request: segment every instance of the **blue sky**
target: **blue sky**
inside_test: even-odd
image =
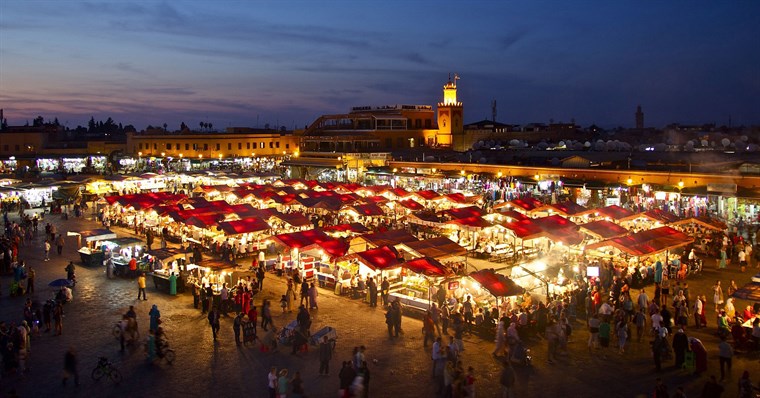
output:
[[[580,125],[633,126],[636,104],[643,105],[647,126],[660,127],[669,122],[726,124],[730,115],[734,124],[760,124],[760,1],[407,1],[88,1],[1,0],[0,5],[0,103],[10,124],[22,124],[40,114],[47,119],[57,118],[69,126],[84,125],[91,116],[103,121],[107,117],[139,128],[166,123],[175,130],[182,121],[195,128],[203,120],[217,127],[279,125],[302,127],[322,114],[345,113],[353,105],[434,104],[442,98],[441,87],[451,71],[460,74],[459,99],[464,102],[466,123],[491,117],[491,100],[497,100],[499,122],[519,123],[575,120]]]

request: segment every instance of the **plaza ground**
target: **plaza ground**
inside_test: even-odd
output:
[[[149,277],[147,301],[137,301],[137,282],[125,279],[107,279],[102,268],[81,267],[77,268],[78,283],[74,291],[74,301],[66,306],[63,335],[55,338],[50,332],[32,340],[31,371],[24,376],[4,375],[0,382],[0,396],[6,396],[14,388],[21,397],[62,396],[107,397],[206,397],[215,395],[260,397],[267,395],[266,374],[271,366],[289,369],[290,374],[300,370],[308,397],[336,397],[338,388],[338,373],[342,360],[349,360],[354,346],[365,345],[370,369],[370,397],[436,397],[431,375],[430,349],[424,349],[420,321],[409,317],[403,319],[404,336],[396,340],[388,340],[382,308],[374,309],[359,301],[336,296],[332,291],[321,289],[318,297],[319,309],[313,312],[313,331],[325,326],[336,327],[339,338],[329,377],[318,375],[318,354],[314,347],[306,353],[291,356],[289,347],[280,347],[279,352],[261,353],[258,345],[241,347],[235,345],[231,318],[222,318],[221,337],[214,343],[206,317],[192,306],[192,296],[187,294],[174,297],[155,291]],[[671,390],[682,384],[690,397],[698,396],[710,374],[719,375],[713,306],[708,303],[708,329],[687,330],[687,334],[701,339],[708,350],[708,372],[700,376],[693,376],[668,364],[661,373],[655,373],[647,339],[639,343],[632,341],[623,356],[610,347],[605,359],[599,352],[589,353],[585,343],[588,337],[583,318],[576,322],[567,353],[550,366],[546,359],[546,342],[540,339],[528,341],[534,357],[533,367],[517,367],[516,397],[553,397],[565,395],[583,397],[626,397],[651,396],[656,377],[662,377]],[[141,343],[120,354],[119,344],[111,334],[112,327],[131,304],[136,308],[141,335],[147,336],[148,312],[153,303],[158,306],[172,347],[178,356],[173,365],[162,363],[147,364]],[[46,283],[65,276],[64,266],[71,260],[79,261],[75,239],[68,238],[63,255],[52,254],[51,261],[43,263],[42,234],[29,246],[20,249],[20,257],[37,272],[36,293],[31,297],[41,303],[54,294]],[[464,341],[463,363],[476,369],[476,390],[479,397],[499,397],[501,365],[490,356],[494,343],[466,334]],[[726,271],[715,271],[713,262],[707,261],[705,272],[688,280],[692,294],[704,294],[711,298],[710,288],[717,278],[722,280],[724,289],[733,278],[740,287],[750,279],[750,273],[741,274],[735,266]],[[285,280],[267,273],[263,291],[253,298],[257,306],[264,298],[274,301],[274,324],[280,327],[295,318],[295,314],[280,314],[276,304],[285,290]],[[740,354],[735,357],[732,374],[725,384],[728,397],[735,395],[737,377],[747,368],[757,383],[760,379],[760,357],[756,354]],[[8,298],[9,276],[1,276],[0,321],[21,321],[24,298]],[[81,387],[61,387],[63,354],[71,346],[78,351]],[[106,356],[116,364],[125,379],[119,386],[105,380],[96,383],[89,376],[99,356]],[[53,222],[61,232],[98,227],[94,221],[79,219],[62,220],[59,216],[48,216],[45,222]],[[132,236],[131,231],[114,228],[119,236]],[[737,300],[736,309],[744,308],[747,303]]]

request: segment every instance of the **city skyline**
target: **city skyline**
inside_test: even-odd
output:
[[[299,129],[322,114],[347,113],[351,106],[400,104],[434,104],[441,99],[441,87],[450,72],[460,73],[459,98],[465,105],[465,123],[491,118],[491,100],[497,100],[497,120],[505,123],[556,122],[632,127],[637,104],[643,107],[646,126],[660,127],[669,122],[735,124],[760,124],[760,2],[739,1],[726,5],[706,2],[654,4],[585,2],[569,5],[558,2],[471,2],[465,7],[456,2],[268,2],[99,2],[5,1],[0,4],[0,103],[10,124],[23,124],[39,115],[72,127],[107,118],[142,129],[149,125],[178,129],[181,121],[195,129],[200,121],[211,122],[218,130],[230,126],[282,126]]]

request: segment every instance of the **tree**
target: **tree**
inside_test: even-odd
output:
[[[163,124],[164,131],[167,131],[168,124],[166,123]]]
[[[213,129],[213,124],[211,123],[207,123],[207,126],[209,130]]]
[[[33,120],[33,126],[37,127],[42,126],[43,126],[44,122],[44,120],[42,116],[39,116]]]

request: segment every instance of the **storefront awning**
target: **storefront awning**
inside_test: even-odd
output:
[[[711,217],[705,216],[701,216],[699,217],[691,217],[679,220],[672,223],[670,225],[674,226],[692,224],[696,224],[709,229],[720,231],[724,231],[727,229],[727,225],[723,222],[717,219]]]
[[[324,228],[324,232],[350,232],[360,234],[364,233],[369,232],[368,228],[359,223],[350,223],[348,224],[342,224],[328,227]]]
[[[256,232],[268,230],[272,227],[269,224],[257,217],[243,219],[219,223],[218,228],[223,231],[226,235],[233,235]]]
[[[580,214],[587,214],[591,215],[604,217],[609,218],[615,220],[620,220],[628,218],[635,214],[629,210],[616,205],[612,205],[601,208],[593,209],[589,209]]]
[[[573,216],[581,214],[587,210],[586,208],[575,203],[570,201],[566,201],[561,203],[551,204],[544,205],[537,207],[529,211],[534,213],[539,212],[552,212],[557,213],[564,216]]]
[[[621,226],[612,222],[605,220],[599,220],[580,225],[580,229],[584,232],[598,239],[609,239],[624,236],[628,234],[628,230]]]
[[[106,229],[92,229],[94,230],[72,231],[68,231],[66,236],[80,236],[85,239],[86,242],[96,241],[99,240],[114,239],[118,236],[113,231]]]
[[[424,275],[430,277],[443,277],[451,275],[442,264],[433,258],[428,257],[424,257],[405,262],[402,267],[406,268],[415,273]]]
[[[524,289],[516,284],[516,283],[504,275],[496,273],[493,269],[485,269],[470,274],[469,276],[476,281],[493,295],[497,297],[504,297],[520,295],[524,293]]]
[[[354,254],[358,261],[375,270],[383,270],[392,268],[400,265],[397,251],[390,246],[383,246],[358,253]]]
[[[416,241],[412,241],[399,244],[395,247],[401,251],[407,251],[422,257],[426,257],[436,259],[441,259],[458,256],[465,256],[467,252],[465,248],[445,237],[438,237],[434,238]]]
[[[455,225],[462,229],[472,230],[476,231],[493,226],[494,225],[484,219],[480,216],[471,217],[456,219],[449,221],[445,224]]]
[[[648,230],[618,238],[614,238],[591,244],[586,246],[585,250],[590,250],[605,247],[614,247],[628,255],[640,257],[653,255],[668,250],[672,250],[692,243],[693,239],[685,234],[670,227],[664,226],[659,228]]]
[[[373,203],[363,204],[352,205],[345,208],[345,210],[354,212],[361,216],[373,217],[380,216],[385,216],[384,210],[377,205]]]
[[[445,210],[439,213],[441,214],[450,217],[451,220],[473,217],[479,217],[485,214],[483,210],[475,206],[467,206],[469,207],[456,208]]]
[[[421,204],[417,202],[412,199],[408,199],[406,200],[400,200],[395,203],[397,203],[401,206],[405,208],[410,210],[415,211],[423,210],[425,207]]]

